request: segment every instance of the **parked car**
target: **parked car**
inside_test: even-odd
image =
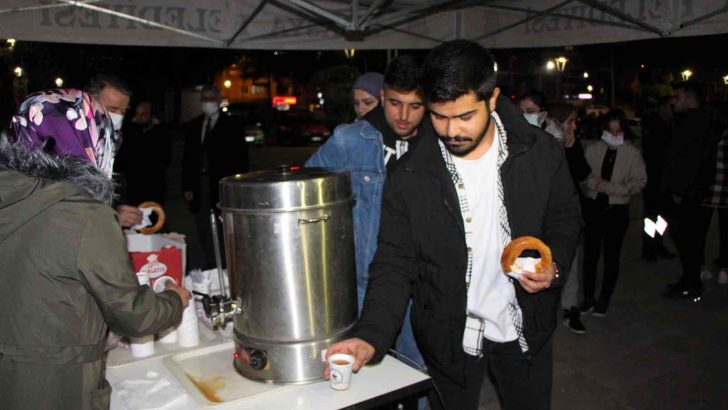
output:
[[[264,108],[258,105],[242,103],[233,103],[228,106],[223,108],[224,113],[228,115],[238,117],[244,123],[245,139],[248,143],[260,146],[266,143],[266,125],[267,121],[265,119]]]
[[[331,128],[326,124],[325,115],[321,112],[312,112],[300,110],[284,111],[276,112],[274,116],[272,131],[278,144],[291,145],[303,145],[311,143],[322,143],[326,141],[331,134]]]

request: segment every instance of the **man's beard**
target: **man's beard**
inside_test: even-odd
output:
[[[485,137],[491,124],[491,118],[488,114],[488,120],[485,125],[485,126],[478,136],[474,138],[466,136],[460,136],[460,135],[452,137],[442,136],[437,137],[445,144],[445,146],[451,154],[460,157],[464,157],[473,151],[481,144]],[[454,146],[447,143],[451,141],[459,142],[468,141],[473,142],[468,145],[460,145]]]

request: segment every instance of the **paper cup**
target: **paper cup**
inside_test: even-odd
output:
[[[136,274],[138,282],[141,285],[150,285],[150,276],[148,273],[144,272],[137,272]]]
[[[338,353],[331,355],[328,360],[330,371],[330,388],[337,390],[345,390],[349,388],[353,371],[352,369],[355,358],[351,355]]]
[[[149,336],[138,338],[133,338],[130,344],[132,355],[139,358],[151,356],[155,353],[154,338],[154,334]]]
[[[177,327],[179,338],[178,344],[183,347],[191,347],[199,344],[199,329],[196,309],[194,303],[189,303],[187,307],[184,309],[181,324]]]

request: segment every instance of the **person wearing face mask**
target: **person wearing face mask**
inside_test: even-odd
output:
[[[140,101],[136,106],[134,116],[130,122],[125,126],[124,137],[124,143],[121,147],[115,162],[115,171],[122,175],[125,183],[125,201],[132,204],[139,204],[146,201],[153,201],[163,205],[166,197],[166,172],[171,160],[171,138],[164,125],[160,124],[153,104],[149,101]]]
[[[88,94],[79,90],[61,89],[32,94],[22,102],[10,125],[11,134],[0,136],[0,260],[4,261],[0,275],[0,361],[0,401],[2,409],[105,409],[109,408],[111,388],[105,378],[104,349],[107,329],[133,338],[154,334],[179,322],[190,295],[170,281],[166,290],[157,294],[148,286],[140,286],[129,259],[126,241],[120,229],[118,217],[110,205],[114,192],[114,183],[111,177],[114,155],[120,142],[105,109]]]
[[[113,125],[114,132],[120,135],[125,115],[128,109],[132,92],[126,83],[118,77],[108,74],[97,74],[90,79],[84,90],[100,103],[106,110]],[[116,205],[122,227],[129,228],[142,222],[142,212],[135,206],[122,203]],[[119,196],[121,196],[123,202],[124,192]]]
[[[352,95],[353,107],[356,114],[356,119],[359,120],[366,114],[379,105],[380,94],[383,88],[384,76],[376,72],[367,72],[357,78],[352,87]]]
[[[559,124],[549,117],[548,106],[545,96],[541,92],[533,91],[523,95],[518,101],[517,104],[527,122],[532,125],[539,127],[550,134],[563,144],[565,136],[562,128]]]
[[[555,103],[550,106],[550,117],[562,128],[564,135],[563,144],[569,170],[576,190],[579,195],[580,203],[583,204],[584,198],[580,185],[591,174],[591,169],[586,160],[581,142],[577,137],[577,111],[574,106],[566,103]],[[563,287],[561,303],[563,310],[563,323],[573,332],[579,334],[586,334],[586,328],[581,319],[581,312],[578,304],[580,276],[579,271],[583,257],[582,247],[578,247],[567,281]]]
[[[245,127],[237,118],[220,112],[220,94],[218,89],[210,84],[201,89],[201,115],[191,120],[186,126],[185,146],[183,159],[182,180],[182,188],[183,198],[188,202],[190,209],[196,216],[198,235],[201,246],[202,258],[195,261],[195,254],[191,254],[191,268],[209,269],[216,267],[210,222],[210,209],[216,209],[216,204],[219,200],[219,182],[223,177],[248,171],[249,163],[247,147],[245,140]]]
[[[647,179],[645,166],[640,152],[629,140],[633,136],[623,110],[613,109],[606,114],[603,120],[603,129],[601,140],[588,146],[585,152],[586,159],[591,169],[591,173],[586,181],[586,190],[583,211],[586,224],[584,242],[583,281],[583,301],[581,305],[582,312],[592,312],[593,316],[601,317],[606,316],[612,294],[618,281],[621,248],[629,223],[629,204],[632,196],[639,194],[645,186]],[[603,255],[603,278],[599,298],[595,299],[597,268],[600,255]]]

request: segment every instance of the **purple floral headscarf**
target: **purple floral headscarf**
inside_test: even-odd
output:
[[[114,132],[111,120],[102,105],[85,92],[74,89],[57,89],[33,94],[27,97],[21,104],[11,123],[12,140],[16,143],[21,143],[31,149],[42,149],[49,154],[61,156],[72,155],[86,160],[92,163],[105,175],[110,178],[112,173],[114,156],[121,142],[118,133]]]

